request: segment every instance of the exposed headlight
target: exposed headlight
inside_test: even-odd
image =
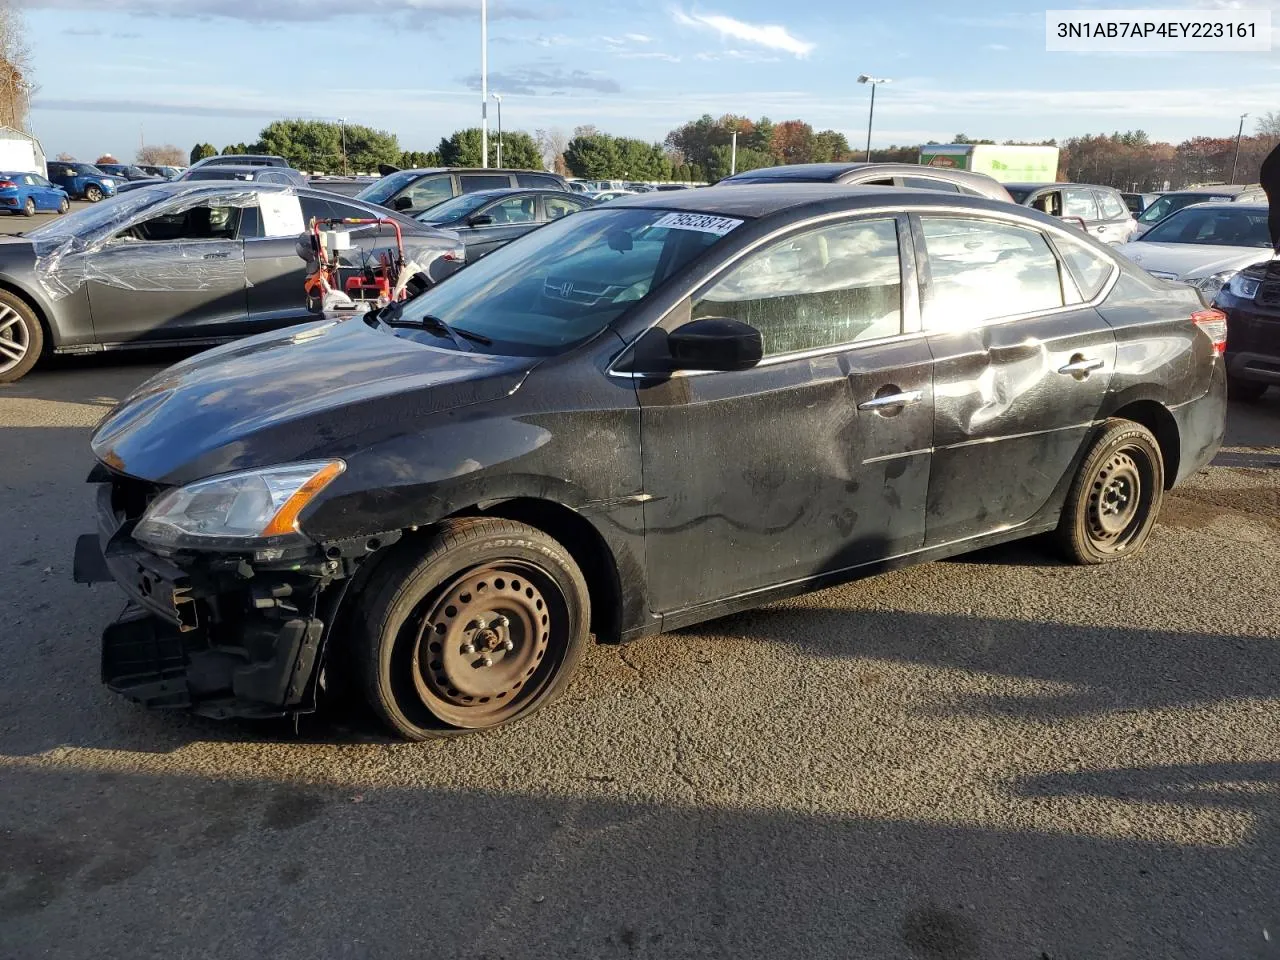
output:
[[[245,549],[268,550],[310,543],[298,528],[298,515],[346,466],[341,460],[300,463],[222,475],[170,490],[153,502],[133,531],[134,539],[156,547],[225,550]]]
[[[1261,282],[1261,278],[1247,276],[1243,273],[1236,273],[1228,282],[1227,287],[1230,293],[1235,297],[1246,300],[1255,300]]]
[[[103,186],[108,187],[114,187],[114,182],[112,179],[104,178],[101,182]]]
[[[1211,301],[1237,272],[1233,270],[1227,270],[1206,277],[1190,279],[1185,281],[1201,292],[1207,300]]]

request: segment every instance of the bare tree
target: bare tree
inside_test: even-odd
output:
[[[1280,140],[1280,111],[1269,111],[1256,119],[1256,133],[1260,137],[1272,140]]]
[[[162,145],[144,145],[137,151],[136,162],[144,164],[153,165],[184,166],[188,160],[187,153],[174,145],[170,144]]]
[[[567,168],[564,162],[563,155],[570,139],[563,131],[557,128],[535,130],[534,138],[539,149],[546,169],[562,174],[566,172]]]
[[[27,29],[26,21],[14,0],[0,0],[0,124],[18,129],[26,130],[31,94],[37,89],[31,82],[31,57],[30,48],[26,40]]]
[[[75,162],[76,158],[71,154],[65,151],[57,154],[54,160],[68,162]]]

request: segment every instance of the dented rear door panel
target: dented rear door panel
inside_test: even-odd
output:
[[[1103,408],[1116,362],[1116,343],[1112,329],[1092,307],[1080,306],[1044,315],[928,337],[934,360],[935,401],[934,452],[928,499],[926,546],[934,546],[1016,526],[1032,518],[1045,504],[1068,470]],[[1087,360],[1101,365],[1088,373],[1073,373],[1067,365]]]

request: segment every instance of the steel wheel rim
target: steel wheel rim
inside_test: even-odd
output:
[[[30,332],[19,314],[8,305],[0,305],[0,374],[15,367],[24,360],[30,349]]]
[[[555,581],[541,567],[521,561],[505,560],[474,567],[455,576],[420,606],[421,616],[416,618],[413,648],[413,689],[421,705],[437,718],[455,727],[474,728],[493,726],[511,718],[544,689],[554,673],[558,649],[562,651],[568,630],[563,601]]]
[[[1145,509],[1150,500],[1152,478],[1145,454],[1135,447],[1126,446],[1113,451],[1095,473],[1090,491],[1086,520],[1091,541],[1098,551],[1113,553],[1122,551],[1132,544],[1145,525]]]

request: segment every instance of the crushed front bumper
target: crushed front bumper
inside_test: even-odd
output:
[[[325,627],[341,598],[341,585],[328,591],[331,580],[320,571],[256,569],[243,559],[222,557],[190,558],[178,562],[155,555],[131,539],[132,528],[141,512],[136,480],[94,474],[89,479],[98,481],[98,532],[78,538],[73,575],[81,583],[114,581],[129,599],[121,616],[103,631],[101,653],[102,681],[111,689],[150,708],[188,709],[209,717],[270,717],[314,709],[319,668],[327,635]]]

